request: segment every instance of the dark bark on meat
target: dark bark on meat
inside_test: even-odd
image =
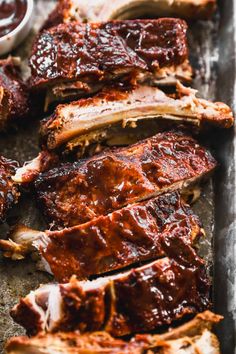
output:
[[[105,215],[126,205],[153,197],[168,190],[180,189],[208,174],[216,167],[216,162],[209,152],[199,145],[194,139],[181,133],[170,132],[158,134],[151,138],[125,148],[109,150],[88,160],[82,160],[78,162],[65,164],[40,175],[35,184],[38,199],[48,219],[62,226],[71,226],[81,224],[101,215]]]
[[[20,74],[19,63],[16,64],[16,59],[10,57],[4,60],[0,60],[0,130],[4,129],[10,121],[18,119],[25,117],[29,114],[29,102],[28,91],[26,87],[21,78]]]
[[[179,193],[174,192],[165,194],[152,200],[127,207],[106,216],[102,216],[87,223],[60,231],[48,231],[43,242],[35,242],[35,246],[39,249],[41,254],[46,260],[57,281],[62,282],[69,281],[72,275],[76,275],[79,280],[91,276],[115,270],[141,261],[150,260],[167,255],[173,256],[173,250],[181,248],[181,244],[191,245],[195,239],[203,235],[200,223],[198,219],[191,210],[181,199]],[[182,255],[179,252],[178,256],[181,260]]]
[[[79,282],[74,278],[67,284],[53,285],[39,289],[21,301],[11,312],[14,320],[25,327],[30,334],[36,334],[39,330],[45,330],[51,332],[79,330],[83,332],[100,330],[104,329],[115,336],[122,336],[127,334],[154,330],[160,326],[166,325],[184,317],[188,314],[194,314],[204,310],[210,306],[209,297],[209,280],[206,274],[204,263],[192,249],[189,253],[189,248],[184,246],[180,253],[184,254],[184,262],[178,262],[174,259],[164,258],[144,266],[113,277],[100,278],[92,282]],[[35,300],[43,313],[43,320],[44,316],[47,322],[42,325],[42,320],[34,323],[25,316],[25,306],[28,306],[28,311],[32,311],[32,316],[40,310],[32,304]],[[62,312],[55,319],[55,308],[59,305]]]
[[[75,85],[74,89],[83,96],[99,90],[105,85],[123,85],[134,81],[137,75],[141,73],[155,73],[162,68],[182,64],[188,57],[188,52],[186,38],[187,24],[182,20],[169,18],[169,19],[124,21],[88,24],[78,23],[63,24],[43,32],[39,36],[34,44],[30,64],[32,72],[31,83],[34,88],[42,86],[50,87],[69,82]],[[63,91],[66,87],[57,87]],[[70,86],[68,95],[70,96]]]

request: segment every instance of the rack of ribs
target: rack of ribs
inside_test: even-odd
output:
[[[5,251],[5,256],[14,259],[20,259],[37,248],[43,260],[44,270],[48,271],[54,275],[58,282],[68,282],[72,275],[76,275],[78,279],[84,279],[90,276],[110,272],[144,261],[151,260],[165,256],[182,257],[181,250],[188,249],[204,234],[198,218],[181,198],[178,192],[164,194],[152,200],[132,205],[107,215],[98,217],[87,223],[57,231],[36,232],[20,225],[10,236],[10,241],[0,240],[0,248]]]
[[[31,85],[33,89],[47,89],[46,107],[52,102],[79,97],[87,96],[95,93],[107,86],[123,87],[135,82],[156,81],[164,79],[170,75],[173,84],[173,76],[180,77],[185,76],[188,82],[192,74],[188,61],[188,52],[186,34],[187,26],[184,20],[168,18],[155,20],[118,21],[101,23],[75,23],[63,24],[42,32],[37,38],[33,46],[30,62],[31,72]]]
[[[19,195],[18,187],[17,186],[13,181],[11,178],[15,173],[17,168],[19,166],[17,162],[0,156],[0,222],[3,222],[5,219],[7,211],[17,202]]]
[[[72,163],[66,163],[39,175],[35,182],[35,188],[38,200],[43,209],[48,220],[59,226],[71,226],[81,224],[101,215],[106,215],[127,205],[152,198],[167,191],[186,188],[190,185],[199,181],[202,177],[211,173],[216,168],[216,161],[206,149],[202,147],[191,137],[181,132],[164,132],[130,146],[122,148],[109,149],[94,157]],[[22,172],[22,180],[24,180],[24,173]]]
[[[206,310],[210,305],[209,296],[210,282],[206,273],[204,261],[197,256],[193,249],[188,253],[185,248],[181,261],[166,257],[147,264],[139,268],[135,268],[123,273],[90,280],[79,281],[73,276],[68,284],[48,284],[40,287],[21,300],[11,311],[11,315],[15,321],[24,327],[31,336],[43,331],[50,332],[79,330],[85,332],[104,330],[115,336],[123,336],[129,334],[149,331],[183,318],[187,315],[194,314]]]
[[[20,69],[19,67],[20,63],[20,59],[10,57],[7,59],[0,60],[0,130],[3,130],[8,125],[10,121],[24,117],[26,117],[29,112],[28,90],[27,89],[21,78]]]
[[[76,332],[49,334],[42,333],[37,336],[32,338],[24,337],[16,337],[9,340],[6,346],[6,354],[31,354],[29,353],[39,354],[43,352],[45,354],[50,354],[55,352],[59,353],[94,354],[99,354],[103,353],[110,354],[144,354],[148,349],[148,353],[171,354],[182,354],[196,352],[204,354],[220,354],[220,347],[217,337],[211,332],[213,326],[221,321],[222,317],[206,310],[187,323],[160,335],[153,335],[147,334],[137,335],[128,341],[114,338],[106,332],[96,332],[84,334]]]
[[[196,91],[177,84],[178,91],[175,96],[166,94],[158,88],[149,86],[140,86],[128,91],[115,90],[115,89],[100,93],[93,97],[58,106],[53,114],[50,118],[43,121],[41,125],[41,133],[42,139],[48,150],[54,150],[65,146],[66,150],[70,151],[76,148],[81,151],[93,143],[111,142],[115,139],[116,144],[118,140],[117,135],[121,136],[120,142],[124,141],[124,134],[137,136],[145,130],[149,134],[149,128],[142,129],[142,125],[147,121],[147,125],[158,131],[163,123],[175,125],[182,124],[192,125],[200,128],[207,125],[228,128],[232,126],[234,122],[232,111],[227,105],[219,102],[215,103],[202,99],[196,97]]]
[[[107,0],[101,0],[97,1],[91,0],[59,0],[59,3],[50,15],[43,28],[48,28],[62,23],[66,23],[74,21],[81,22],[92,22],[116,20],[125,20],[137,18],[155,17],[176,17],[188,19],[209,19],[215,10],[216,6],[216,0],[175,0],[171,1],[167,0],[114,0],[111,2]]]

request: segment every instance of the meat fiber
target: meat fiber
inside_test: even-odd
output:
[[[20,226],[10,236],[10,241],[0,240],[0,248],[4,250],[5,256],[14,259],[20,259],[37,248],[42,257],[45,270],[49,270],[59,282],[68,282],[72,275],[76,275],[79,280],[87,277],[120,269],[130,265],[168,255],[182,258],[181,250],[188,249],[199,238],[204,234],[198,218],[181,199],[179,193],[173,192],[158,197],[152,200],[133,205],[114,212],[106,216],[98,217],[87,223],[58,231],[37,232]]]
[[[62,165],[40,175],[35,182],[37,197],[48,219],[57,225],[70,226],[81,224],[101,215],[106,215],[127,205],[154,197],[169,190],[183,189],[213,171],[216,166],[216,162],[209,152],[198,144],[194,139],[180,132],[165,132],[128,147],[108,150],[92,158]]]
[[[150,81],[150,75],[154,80],[163,79],[163,70],[173,70],[183,63],[189,76],[188,51],[186,38],[187,24],[182,20],[169,18],[170,19],[121,21],[88,24],[80,23],[63,24],[43,32],[39,35],[34,44],[30,61],[30,65],[32,73],[31,84],[33,88],[47,88],[48,93],[46,106],[52,101],[67,99],[86,96],[96,93],[106,86],[122,87],[138,81],[142,82],[146,80]]]
[[[18,166],[17,162],[0,156],[0,222],[3,222],[9,209],[17,202],[19,195],[18,187],[17,186],[13,181],[11,178],[15,173]]]
[[[103,92],[92,98],[83,99],[69,104],[59,105],[56,109],[54,114],[48,119],[43,121],[41,128],[41,137],[48,150],[54,150],[63,147],[71,150],[71,146],[82,149],[92,143],[108,141],[115,138],[119,127],[122,135],[131,133],[127,128],[131,126],[135,127],[146,120],[151,121],[166,121],[176,125],[181,123],[201,127],[205,125],[211,125],[226,128],[233,126],[234,119],[231,109],[226,105],[220,102],[215,103],[201,99],[196,97],[196,91],[184,87],[179,84],[176,97],[166,95],[163,91],[155,87],[141,86],[129,91],[125,91],[111,90],[107,92]]]
[[[0,130],[6,128],[9,123],[14,120],[19,119],[28,115],[29,111],[29,107],[28,92],[26,86],[23,82],[21,78],[19,66],[20,62],[18,58],[9,57],[8,59],[0,60]]]
[[[23,337],[16,337],[9,340],[6,346],[6,354],[47,354],[56,353],[85,354],[116,354],[144,354],[148,349],[148,353],[171,354],[187,354],[197,352],[204,354],[220,354],[220,349],[217,337],[211,332],[212,326],[222,320],[222,317],[214,314],[209,311],[205,312],[197,315],[194,319],[183,325],[161,335],[151,335],[145,334],[141,335],[137,335],[129,341],[125,341],[120,339],[115,339],[105,332],[96,332],[83,335],[77,332],[50,334],[40,334],[36,337],[31,338]]]
[[[53,11],[44,25],[44,28],[48,28],[62,23],[66,23],[74,21],[82,21],[91,22],[115,20],[124,20],[137,18],[156,17],[168,17],[170,16],[188,19],[209,19],[215,10],[216,6],[216,0],[172,0],[174,1],[164,0],[161,1],[157,0],[114,0],[111,2],[107,0],[59,0],[57,7]]]
[[[66,284],[50,284],[42,286],[21,300],[12,310],[11,314],[15,321],[25,327],[28,333],[33,335],[42,331],[53,332],[79,330],[83,332],[104,330],[115,336],[122,336],[128,334],[154,330],[160,326],[169,324],[190,314],[201,312],[209,307],[209,280],[206,274],[204,262],[193,251],[184,253],[181,263],[172,258],[163,258],[140,268],[130,270],[125,273],[101,278],[91,281],[79,281],[73,278]]]

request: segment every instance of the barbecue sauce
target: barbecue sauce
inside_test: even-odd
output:
[[[14,30],[21,22],[26,14],[27,6],[26,0],[0,0],[0,37],[2,37],[8,34]]]

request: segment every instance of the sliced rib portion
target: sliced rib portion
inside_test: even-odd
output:
[[[138,262],[150,260],[168,255],[182,258],[181,249],[192,247],[192,243],[204,233],[198,219],[180,197],[179,192],[171,192],[149,201],[133,205],[114,212],[106,216],[98,217],[87,223],[60,231],[37,232],[22,227],[15,230],[9,241],[0,240],[0,248],[5,251],[5,256],[14,259],[22,258],[27,253],[32,251],[32,247],[38,249],[47,267],[59,282],[68,282],[72,275],[76,275],[79,280],[91,276],[116,270]]]
[[[145,86],[140,86],[130,91],[122,91],[114,90],[107,92],[103,92],[92,98],[83,99],[69,104],[59,105],[53,115],[42,123],[41,128],[41,135],[46,145],[49,150],[57,149],[61,146],[70,144],[73,139],[76,140],[76,144],[82,147],[97,141],[100,142],[112,137],[112,133],[111,128],[117,125],[124,128],[134,125],[136,125],[145,120],[164,120],[171,121],[177,124],[184,123],[200,126],[205,124],[209,124],[225,128],[231,127],[234,121],[233,115],[231,109],[226,105],[220,102],[215,103],[201,99],[196,97],[196,91],[186,88],[179,84],[177,97],[169,96],[157,88]]]
[[[115,339],[105,332],[97,332],[85,334],[80,334],[77,332],[64,333],[60,332],[56,334],[40,334],[36,337],[31,338],[25,337],[16,337],[9,340],[6,346],[6,354],[41,354],[42,352],[45,354],[57,353],[84,354],[94,354],[98,353],[117,354],[144,354],[147,349],[150,354],[153,352],[161,354],[187,354],[197,352],[204,354],[220,354],[219,342],[215,335],[211,331],[213,324],[216,324],[222,320],[221,316],[216,315],[209,311],[206,311],[197,315],[194,319],[183,325],[175,329],[161,335],[137,335],[128,342],[119,339]]]
[[[17,186],[13,181],[11,178],[15,173],[18,166],[17,162],[0,156],[0,222],[3,222],[5,218],[7,212],[13,205],[13,204],[17,202],[19,195],[18,187]]]
[[[21,78],[20,73],[20,58],[15,58],[9,57],[8,59],[0,60],[0,130],[4,129],[10,121],[24,117],[26,117],[29,112],[28,92],[26,87]]]
[[[34,43],[30,64],[32,73],[31,82],[33,88],[47,87],[50,100],[61,100],[77,96],[81,97],[89,95],[101,90],[105,86],[110,85],[121,86],[140,81],[150,80],[150,75],[154,80],[163,78],[163,70],[172,71],[184,62],[185,68],[188,57],[188,51],[186,37],[187,24],[182,20],[168,18],[170,19],[122,21],[89,24],[79,23],[72,23],[55,27],[47,31],[42,32]],[[187,72],[189,67],[187,62]]]
[[[43,28],[48,28],[62,23],[66,23],[74,21],[86,21],[90,22],[107,21],[116,19],[123,20],[138,18],[152,17],[168,17],[170,16],[188,19],[208,19],[213,13],[216,7],[216,0],[174,0],[170,2],[169,0],[114,0],[111,2],[107,0],[60,0],[56,8],[50,15]]]
[[[37,195],[47,217],[52,221],[59,225],[71,226],[81,224],[101,215],[105,215],[126,205],[154,197],[166,191],[180,189],[187,186],[213,171],[216,166],[216,162],[209,152],[198,144],[194,139],[179,132],[165,132],[125,148],[111,149],[86,160],[81,160],[77,162],[64,164],[40,175],[35,184]]]
[[[62,353],[71,354],[142,354],[145,347],[141,340],[126,342],[120,339],[115,339],[105,332],[98,332],[82,335],[77,332],[73,332],[69,333],[45,334],[40,334],[36,337],[31,338],[25,337],[17,337],[13,338],[7,343],[6,350],[6,354],[50,354],[54,353],[58,354]]]
[[[122,274],[113,275],[91,281],[79,281],[74,278],[67,284],[51,284],[43,286],[32,292],[26,297],[21,299],[19,304],[14,307],[11,314],[15,321],[25,327],[28,333],[35,334],[43,330],[49,332],[78,330],[85,332],[103,329],[115,336],[122,336],[126,334],[153,330],[159,326],[168,324],[189,314],[193,314],[206,309],[209,305],[209,280],[206,274],[204,263],[192,249],[190,253],[185,250],[182,261],[178,262],[172,258],[163,258],[140,268],[134,269]]]

